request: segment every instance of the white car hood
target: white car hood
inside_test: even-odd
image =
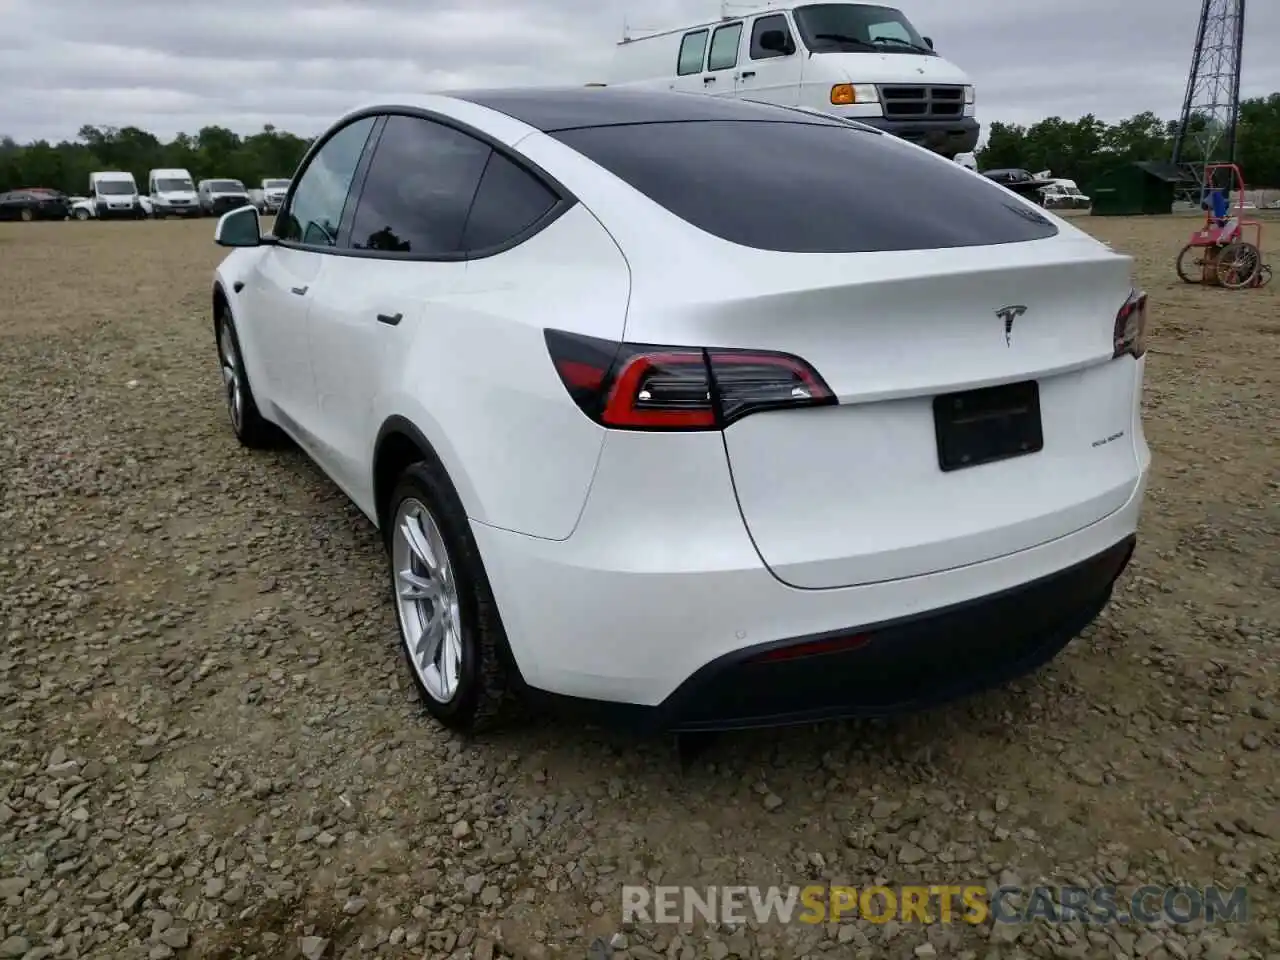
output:
[[[195,202],[197,198],[196,193],[189,191],[174,191],[172,192],[162,192],[157,194],[157,197],[163,202],[183,201],[190,202]]]
[[[896,84],[929,83],[966,85],[971,83],[969,77],[959,68],[942,57],[910,54],[883,54],[868,52],[816,53],[810,63],[820,60],[846,75],[850,83],[892,83]]]

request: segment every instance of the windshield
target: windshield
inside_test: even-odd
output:
[[[269,179],[264,181],[264,189],[282,189],[287,190],[291,181],[285,179]]]
[[[799,31],[807,47],[815,53],[861,51],[873,50],[877,52],[935,55],[905,16],[899,10],[889,7],[841,3],[803,5],[796,8],[794,14]]]
[[[192,183],[189,179],[158,179],[156,182],[156,191],[161,193],[168,192],[191,192],[195,190]]]
[[[112,180],[99,180],[96,184],[96,193],[103,195],[128,195],[136,193],[136,186],[132,181]]]
[[[214,180],[209,182],[209,188],[212,192],[227,193],[242,193],[246,192],[242,182],[235,180]]]

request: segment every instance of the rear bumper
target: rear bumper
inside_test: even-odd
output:
[[[979,138],[980,126],[977,120],[971,117],[922,120],[905,120],[880,117],[855,117],[858,121],[952,158],[958,154],[974,151]]]
[[[922,615],[752,647],[727,654],[701,668],[656,707],[554,697],[547,699],[559,709],[643,731],[670,730],[685,732],[750,728],[854,717],[879,717],[931,707],[1013,680],[1043,666],[1097,617],[1109,600],[1114,583],[1132,557],[1136,539],[1130,536],[1092,557],[1065,570],[1015,588]]]
[[[1130,496],[1118,510],[1078,531],[1011,554],[933,573],[838,589],[806,589],[787,586],[766,569],[742,521],[719,436],[704,434],[617,434],[606,437],[592,489],[574,532],[565,541],[537,538],[471,521],[520,674],[535,693],[610,703],[615,714],[648,725],[700,728],[770,724],[796,719],[891,712],[949,698],[1031,668],[1051,656],[1099,612],[1125,563],[1138,523],[1150,459],[1143,440]],[[746,661],[777,646],[854,633],[875,633],[874,641],[849,652],[768,665],[783,671],[768,675]],[[975,668],[950,684],[957,663]],[[760,691],[763,680],[781,692]],[[921,661],[945,664],[940,673]]]

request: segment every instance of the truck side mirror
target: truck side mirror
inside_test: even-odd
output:
[[[934,42],[932,38],[927,36],[922,37],[927,47],[931,50],[934,50]]]
[[[795,45],[785,30],[770,29],[761,33],[759,40],[760,48],[767,51],[788,55],[795,52]]]

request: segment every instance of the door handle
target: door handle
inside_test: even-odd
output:
[[[291,292],[296,295],[305,295],[308,289],[308,286],[302,286],[300,287],[292,287]]]
[[[716,78],[714,77],[704,77],[703,79],[704,85],[714,83]]]
[[[753,77],[756,75],[756,71],[743,71],[740,78],[745,79]]]
[[[400,313],[391,314],[391,315],[379,313],[376,318],[378,322],[393,326],[397,326],[402,320],[404,316]]]

